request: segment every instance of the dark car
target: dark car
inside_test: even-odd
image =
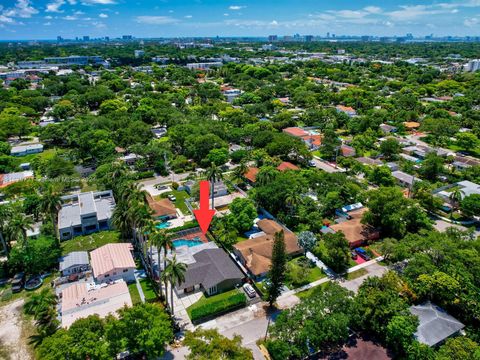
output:
[[[12,287],[12,292],[14,293],[19,292],[23,289],[24,281],[24,273],[18,273],[14,275],[14,276],[11,283]]]
[[[357,253],[353,251],[351,253],[351,258],[354,260],[356,260],[358,257]]]
[[[369,261],[371,259],[367,252],[362,248],[356,248],[355,251],[360,257],[366,261]]]

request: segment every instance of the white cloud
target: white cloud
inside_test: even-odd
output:
[[[77,16],[71,15],[69,15],[61,18],[64,20],[71,21],[75,21],[79,19]]]
[[[474,27],[480,24],[480,18],[476,17],[472,17],[474,18],[468,18],[464,20],[463,24],[467,27]]]
[[[55,1],[46,5],[46,12],[59,13],[63,12],[63,10],[61,10],[61,8],[65,3],[65,1],[63,0],[55,0]]]
[[[191,15],[187,15],[183,17],[187,18],[185,19],[190,19],[194,17]]]
[[[11,18],[4,15],[1,15],[0,13],[0,24],[6,24],[4,23],[10,24],[14,23],[14,20]]]
[[[235,11],[236,11],[246,8],[246,6],[243,6],[233,5],[228,7],[230,8],[228,9]]]
[[[103,13],[99,14],[99,17],[102,18],[107,18],[110,16],[106,15],[108,14]]]
[[[224,13],[223,15],[227,17],[231,14],[228,13]]]
[[[400,6],[400,10],[391,11],[388,14],[392,19],[397,20],[404,21],[417,19],[423,17],[434,15],[442,14],[451,13],[451,10],[447,8],[433,5],[428,6],[426,5],[417,5],[409,6],[403,5],[405,6]]]
[[[13,8],[8,9],[3,12],[3,15],[8,17],[12,17],[29,18],[33,15],[37,14],[39,11],[31,5],[31,4],[30,0],[17,0]]]
[[[167,16],[137,16],[135,20],[139,23],[153,25],[160,25],[173,24],[178,22],[178,20],[174,18]]]
[[[114,0],[83,0],[82,3],[82,5],[98,5],[96,4],[103,5],[110,5],[118,3]]]
[[[50,22],[46,22],[42,24],[45,26],[50,26],[53,24]]]
[[[379,14],[383,11],[382,10],[380,7],[374,6],[368,6],[363,9],[364,10],[369,13],[374,14]]]
[[[360,10],[341,10],[337,11],[331,11],[329,12],[337,14],[340,17],[344,18],[355,19],[362,18],[368,15],[368,12]]]

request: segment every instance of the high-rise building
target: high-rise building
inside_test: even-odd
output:
[[[132,40],[133,38],[133,36],[131,35],[123,35],[122,38],[122,40]]]
[[[313,40],[313,35],[305,35],[305,42],[312,42]]]
[[[63,40],[64,39],[60,36],[57,36],[57,42],[62,42]]]
[[[471,72],[475,72],[480,70],[480,59],[472,59],[464,66],[465,70],[466,71]]]
[[[330,38],[330,32],[327,32],[327,38]]]
[[[268,41],[271,42],[273,42],[278,40],[278,36],[276,35],[269,35],[268,37]]]
[[[87,41],[86,42],[90,41],[90,36],[83,36],[83,41]]]

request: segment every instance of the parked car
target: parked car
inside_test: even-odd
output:
[[[351,251],[351,258],[354,260],[356,260],[358,257],[357,253],[353,251]]]
[[[166,190],[168,187],[165,185],[158,184],[154,185],[154,189],[155,188],[158,190]]]
[[[311,159],[308,163],[309,166],[312,167],[316,167],[316,165],[314,161],[312,160]]]
[[[15,274],[13,278],[11,283],[12,287],[12,292],[15,293],[19,292],[23,289],[24,283],[24,278],[25,276],[23,272],[21,272],[16,274]]]
[[[173,194],[169,194],[168,197],[169,200],[173,202],[177,201],[176,200],[176,198]]]
[[[355,251],[360,257],[366,261],[369,261],[371,259],[367,252],[362,248],[356,248]]]
[[[247,283],[243,285],[243,288],[245,292],[250,298],[254,298],[256,295],[256,293],[254,289],[250,284]]]

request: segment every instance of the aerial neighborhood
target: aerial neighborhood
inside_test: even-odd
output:
[[[34,43],[0,42],[0,349],[1,359],[305,359],[480,359],[480,73],[474,69],[480,49],[478,41],[433,42],[372,39],[333,41],[330,32],[324,40],[309,36],[232,39],[187,39],[83,38]],[[212,211],[213,217],[204,229],[202,211]]]

